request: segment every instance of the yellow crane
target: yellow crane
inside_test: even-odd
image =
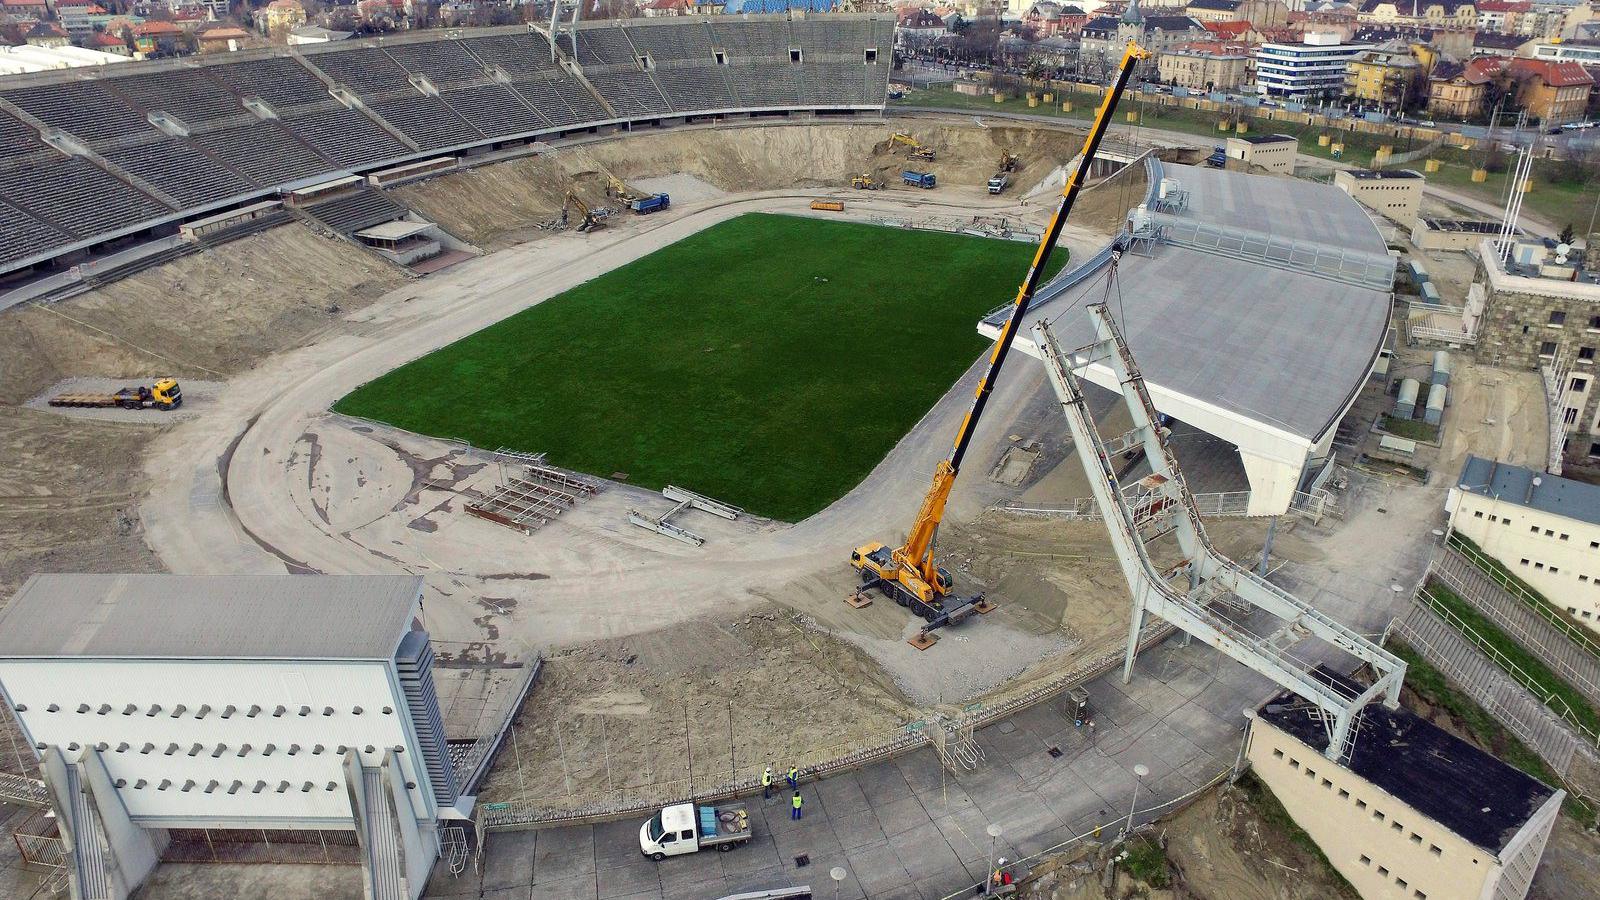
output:
[[[579,197],[575,191],[569,190],[566,195],[560,218],[560,224],[564,229],[569,223],[569,210],[574,210],[580,214],[582,218],[576,229],[580,234],[603,227],[603,222],[588,205]]]
[[[898,145],[905,145],[910,149],[909,158],[928,161],[935,161],[936,153],[933,149],[922,144],[910,134],[903,132],[895,132],[882,144],[878,145],[879,152],[891,150]]]
[[[865,605],[865,591],[876,588],[928,621],[912,644],[920,649],[933,644],[933,630],[994,607],[980,596],[969,598],[953,597],[954,581],[949,571],[935,562],[934,543],[949,495],[998,375],[1069,214],[1087,176],[1089,168],[1136,63],[1150,53],[1133,41],[1125,48],[1113,88],[1106,93],[1085,142],[1079,164],[1066,185],[1016,297],[1012,311],[991,351],[989,366],[977,388],[972,405],[961,424],[950,457],[940,462],[904,544],[894,549],[875,541],[856,548],[851,555],[851,563],[860,575],[861,587],[852,597],[853,605]]]

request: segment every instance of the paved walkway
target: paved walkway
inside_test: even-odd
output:
[[[1114,831],[1127,815],[1138,763],[1150,769],[1139,794],[1141,810],[1189,793],[1232,765],[1241,732],[1243,707],[1260,702],[1272,689],[1266,681],[1199,644],[1184,649],[1174,640],[1143,655],[1131,685],[1111,675],[1089,685],[1096,728],[1076,727],[1060,704],[1041,705],[977,734],[985,759],[975,771],[948,775],[931,749],[803,787],[805,818],[791,822],[786,795],[750,802],[755,840],[729,853],[697,854],[656,863],[639,854],[636,821],[540,831],[496,832],[488,836],[481,895],[475,878],[435,877],[430,897],[544,898],[711,898],[744,891],[808,883],[829,897],[829,869],[840,865],[850,874],[840,888],[840,898],[939,898],[969,888],[982,878],[992,847],[985,830],[993,822],[1003,828],[997,854],[1016,858],[1040,852],[1105,823]]]
[[[1041,705],[979,732],[976,739],[986,757],[976,770],[949,775],[930,749],[805,786],[805,819],[791,822],[786,798],[750,801],[754,841],[733,851],[650,861],[637,850],[638,821],[489,835],[480,875],[435,874],[429,897],[481,897],[490,900],[656,900],[705,900],[739,892],[807,884],[828,898],[831,867],[847,870],[838,898],[943,898],[972,889],[982,878],[992,851],[1014,859],[1041,852],[1104,824],[1113,835],[1129,812],[1139,763],[1150,770],[1139,787],[1140,821],[1154,817],[1168,801],[1188,794],[1233,764],[1242,738],[1243,708],[1256,705],[1276,689],[1268,681],[1198,642],[1187,647],[1178,636],[1142,655],[1129,685],[1115,672],[1088,684],[1096,729],[1078,728],[1060,703]],[[1361,631],[1380,631],[1404,596],[1388,589],[1395,582],[1409,589],[1423,571],[1432,546],[1429,531],[1441,514],[1442,490],[1373,482],[1341,528],[1312,542],[1324,557],[1311,565],[1286,564],[1273,578]],[[1297,651],[1312,660],[1332,654],[1307,641]],[[985,832],[992,822],[1003,834],[994,847]]]

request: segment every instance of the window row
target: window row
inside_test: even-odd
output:
[[[217,743],[214,747],[200,743],[194,743],[185,751],[187,756],[195,757],[208,752],[211,758],[219,758],[230,751],[241,758],[255,752],[264,757],[269,757],[281,750],[288,756],[294,756],[307,751],[299,744],[292,743],[282,748],[273,743],[267,743],[258,748],[249,743],[243,743],[235,749],[224,743]],[[163,748],[152,742],[145,742],[136,751],[142,755],[148,755],[160,749],[163,756],[172,756],[184,749],[180,744],[171,741]],[[92,745],[96,751],[122,753],[134,751],[130,742],[120,742],[113,746],[108,742],[102,741]],[[366,754],[378,753],[378,748],[370,744],[359,749],[344,745],[337,745],[334,754],[342,756],[351,749],[357,749]],[[329,749],[321,743],[312,746],[308,752],[312,755],[320,755]],[[75,752],[83,748],[78,742],[69,742],[67,750]],[[396,745],[392,748],[397,755],[405,752],[403,745]],[[37,742],[35,748],[42,751],[49,746],[44,742]]]
[[[1394,876],[1394,885],[1403,892],[1409,888],[1408,881],[1398,876]],[[1381,877],[1388,878],[1391,874],[1388,868],[1380,864],[1376,866],[1376,873]],[[1422,890],[1412,889],[1412,900],[1427,900],[1427,895]],[[1364,854],[1359,857],[1360,864],[1369,868],[1374,866],[1373,860],[1368,856]]]
[[[180,702],[168,710],[160,704],[153,704],[143,711],[146,717],[154,717],[166,712],[170,718],[179,718],[190,712],[192,708]],[[269,712],[272,717],[279,718],[291,714],[302,717],[312,716],[314,709],[308,705],[301,705],[293,710],[283,705],[277,705]],[[79,703],[73,712],[80,714],[108,715],[116,709],[112,704],[103,703],[96,707],[86,703]],[[216,710],[209,704],[202,704],[192,710],[196,719],[203,719]],[[267,711],[261,705],[251,705],[242,711],[245,718],[254,718]],[[241,713],[240,706],[228,704],[219,713],[220,718],[227,719]],[[136,704],[128,703],[119,710],[122,716],[132,716],[143,709]],[[323,706],[319,714],[327,718],[335,715],[336,709],[331,706]],[[57,713],[63,709],[59,704],[51,703],[44,710],[48,713]],[[359,705],[351,708],[350,714],[360,716],[366,711]],[[20,713],[29,710],[28,704],[17,704],[14,709]],[[393,714],[393,707],[385,706],[381,711],[384,716]]]
[[[1320,784],[1323,788],[1331,793],[1336,790],[1340,800],[1349,801],[1353,800],[1356,809],[1369,812],[1372,819],[1377,822],[1387,821],[1391,830],[1406,837],[1414,845],[1421,847],[1425,842],[1423,836],[1413,831],[1408,832],[1399,821],[1391,819],[1383,812],[1375,808],[1370,808],[1365,799],[1353,798],[1349,790],[1342,788],[1336,788],[1332,781],[1326,777],[1318,778],[1316,771],[1308,764],[1302,767],[1298,759],[1287,756],[1288,765],[1291,770],[1300,771],[1309,779]],[[1442,848],[1431,842],[1426,842],[1428,851],[1433,857],[1442,857]],[[1280,749],[1273,749],[1273,758],[1281,760],[1286,758],[1284,751]]]

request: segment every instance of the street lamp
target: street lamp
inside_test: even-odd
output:
[[[842,883],[848,875],[844,867],[836,866],[831,868],[829,874],[835,885],[835,900],[838,900]]]
[[[1143,778],[1149,775],[1149,769],[1144,764],[1135,764],[1133,771],[1136,777],[1136,782],[1127,823],[1124,834],[1131,834],[1138,795]]]
[[[988,895],[991,885],[996,851],[998,842],[1003,832],[1001,827],[996,823],[991,823],[986,828],[986,832],[991,838],[991,850],[989,856],[989,863],[984,872],[984,886],[983,891],[984,895]]]

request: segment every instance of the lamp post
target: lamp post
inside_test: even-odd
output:
[[[1255,709],[1247,707],[1242,710],[1242,715],[1246,720],[1246,724],[1243,730],[1243,735],[1230,782],[1236,782],[1242,776],[1245,753],[1245,749],[1249,740],[1251,723],[1256,717]]]
[[[986,827],[986,832],[991,838],[991,848],[989,856],[989,863],[984,872],[983,894],[988,895],[990,890],[998,841],[1003,832],[1001,826],[995,823],[991,823]]]
[[[1132,800],[1130,804],[1130,810],[1124,834],[1131,834],[1139,790],[1142,784],[1142,779],[1150,774],[1148,768],[1142,764],[1135,764],[1133,771],[1136,777],[1136,783]]]
[[[839,900],[841,885],[847,876],[847,872],[843,867],[835,866],[830,869],[830,877],[833,881],[835,885],[835,900]]]

